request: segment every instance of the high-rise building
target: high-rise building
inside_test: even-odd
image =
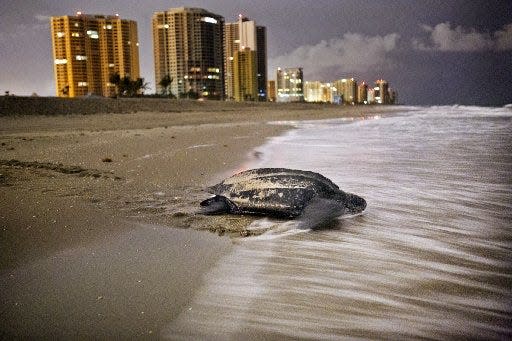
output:
[[[267,93],[268,101],[272,102],[276,102],[276,81],[274,80],[269,80],[267,83],[268,95]]]
[[[358,85],[358,92],[357,99],[357,103],[362,104],[368,104],[368,99],[367,101],[368,95],[368,87],[367,85],[364,81]]]
[[[257,84],[258,86],[257,77],[257,70],[256,51],[252,50],[248,47],[243,50],[235,51],[233,63],[234,75],[234,98],[236,102],[249,101],[253,101],[257,100],[258,93]]]
[[[267,69],[266,48],[266,28],[262,26],[257,26],[254,21],[239,15],[238,21],[234,23],[227,23],[224,30],[225,70],[225,90],[227,99],[234,99],[238,101],[247,100],[255,100],[266,101],[267,97],[266,80]],[[241,78],[235,80],[235,54],[241,51],[246,56],[250,50],[256,53],[256,58],[254,59],[255,67],[255,75],[245,75],[239,69],[236,73]],[[242,96],[235,96],[235,87],[238,89],[245,88],[247,92],[249,89],[241,84],[236,84],[254,77],[257,82],[256,92],[252,93],[247,93]],[[245,71],[252,72],[253,68],[245,68]]]
[[[389,87],[388,82],[382,79],[380,79],[375,81],[375,87],[374,85],[375,95],[375,102],[379,104],[390,104]]]
[[[277,93],[277,102],[304,102],[303,83],[303,69],[299,67],[300,68],[288,68],[284,69],[278,68],[277,73],[276,81]]]
[[[396,90],[394,89],[389,88],[389,95],[390,99],[389,100],[389,104],[397,104],[398,102],[398,94]]]
[[[257,54],[257,69],[258,97],[259,101],[267,101],[268,92],[267,85],[267,48],[266,27],[262,26],[256,26]]]
[[[357,103],[357,81],[353,78],[348,79],[341,79],[334,82],[334,85],[336,89],[336,94],[342,98],[343,103],[348,104],[353,104]]]
[[[367,100],[368,104],[374,104],[376,103],[375,98],[375,89],[371,87],[369,87],[367,93]]]
[[[140,77],[139,64],[137,25],[135,21],[122,19],[117,15],[113,16],[97,15],[86,15],[79,12],[74,16],[55,16],[51,18],[51,29],[56,89],[56,95],[60,97],[73,97],[91,94],[105,96],[113,96],[116,92],[115,85],[110,83],[110,77],[115,74],[135,80]]]
[[[324,83],[317,81],[305,81],[304,84],[304,100],[307,102],[314,102],[333,103],[334,99],[334,89],[331,83]]]
[[[234,56],[235,52],[239,50],[240,46],[239,34],[238,27],[238,22],[234,23],[226,23],[224,30],[224,68],[225,76],[224,74],[225,84],[225,98],[228,100],[234,100],[235,93],[234,64]]]
[[[224,99],[224,48],[223,43],[224,21],[223,17],[200,8],[193,8],[182,7],[178,8],[172,8],[167,11],[155,12],[152,19],[155,69],[155,78],[158,93],[162,90],[158,83],[168,74],[171,78],[171,91],[174,95],[216,99]]]

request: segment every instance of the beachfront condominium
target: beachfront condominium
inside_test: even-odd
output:
[[[278,68],[277,71],[276,79],[277,95],[277,102],[304,102],[303,85],[303,69],[299,67],[300,68],[284,68],[286,69]]]
[[[193,8],[181,7],[154,13],[152,21],[154,52],[155,78],[158,93],[163,90],[161,85],[159,84],[164,77],[169,76],[172,80],[170,87],[171,91],[175,96],[199,98],[224,99],[224,54],[223,39],[224,21],[223,17],[200,8]]]
[[[267,82],[267,95],[268,101],[273,102],[277,101],[276,100],[276,81],[274,80],[270,80],[268,81]]]
[[[353,78],[348,79],[339,79],[334,82],[334,86],[336,89],[336,93],[344,104],[353,104],[357,103],[357,81]]]
[[[381,104],[391,104],[389,93],[389,87],[388,82],[382,79],[380,79],[375,81],[374,90],[374,99],[376,103]]]
[[[139,46],[137,32],[137,22],[130,20],[122,19],[117,15],[88,15],[78,12],[73,16],[55,16],[51,18],[51,28],[56,95],[60,97],[73,97],[89,95],[112,96],[116,94],[116,86],[110,83],[111,76],[116,73],[123,77],[128,77],[132,80],[139,78]]]
[[[357,103],[362,104],[368,104],[368,86],[365,81],[363,81],[358,85],[357,90]]]
[[[226,99],[240,101],[267,101],[267,69],[266,28],[262,26],[258,26],[254,21],[239,15],[237,22],[230,23],[226,23],[224,31],[224,47],[225,57],[224,61],[225,69],[225,87]]]
[[[327,103],[334,103],[334,89],[335,89],[331,83],[323,83],[319,81],[305,81],[304,84],[304,99],[306,102]]]

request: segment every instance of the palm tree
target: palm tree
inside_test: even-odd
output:
[[[139,93],[140,90],[142,93],[143,94],[145,90],[147,90],[149,87],[149,82],[144,82],[144,78],[137,78],[134,82],[135,94]]]
[[[116,93],[116,97],[119,97],[120,93],[121,78],[118,72],[115,73],[110,75],[109,80],[110,83],[114,85],[115,85]]]
[[[159,84],[162,88],[162,95],[168,95],[169,97],[172,96],[172,93],[169,88],[173,80],[173,78],[168,74],[167,74],[160,80]]]

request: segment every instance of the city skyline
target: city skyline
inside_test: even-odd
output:
[[[399,89],[401,104],[464,104],[501,105],[512,102],[512,97],[506,85],[512,80],[510,61],[512,57],[512,19],[508,13],[512,13],[512,3],[504,1],[452,1],[447,4],[441,1],[397,1],[390,4],[384,1],[356,2],[319,1],[313,4],[307,1],[284,1],[253,5],[249,2],[223,0],[213,3],[202,1],[175,2],[171,1],[152,1],[143,5],[132,1],[115,1],[108,4],[97,1],[69,1],[62,4],[49,1],[6,1],[0,20],[0,43],[1,65],[0,90],[19,95],[29,95],[33,92],[43,95],[55,95],[49,16],[72,15],[79,9],[86,14],[119,14],[124,19],[138,22],[141,66],[140,76],[150,83],[151,93],[156,91],[151,36],[151,15],[157,11],[164,11],[174,7],[200,7],[229,19],[242,14],[267,27],[268,67],[268,80],[273,79],[277,67],[303,67],[305,81],[312,80],[326,81],[350,77],[371,80],[381,78],[388,80]]]

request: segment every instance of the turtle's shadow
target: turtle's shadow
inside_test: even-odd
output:
[[[312,232],[317,232],[329,230],[342,230],[343,228],[343,223],[341,220],[335,219],[330,221],[329,221],[319,225],[312,228],[311,229]]]

